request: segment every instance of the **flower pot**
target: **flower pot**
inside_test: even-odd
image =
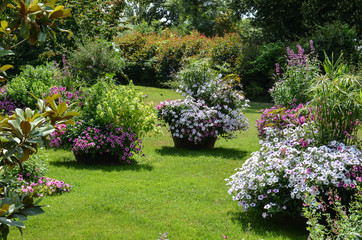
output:
[[[172,135],[175,147],[178,148],[182,148],[195,150],[212,149],[214,148],[215,143],[217,139],[217,137],[211,136],[204,138],[203,141],[195,144],[194,142],[190,141],[186,138],[179,138]]]
[[[120,163],[119,156],[114,156],[109,153],[97,154],[93,156],[91,154],[87,153],[78,153],[78,155],[74,154],[75,158],[78,163],[87,164],[115,164]]]

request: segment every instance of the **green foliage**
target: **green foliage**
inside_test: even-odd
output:
[[[322,144],[335,140],[349,144],[358,144],[360,141],[357,136],[358,128],[362,114],[362,102],[360,98],[362,87],[361,75],[347,75],[347,66],[342,63],[341,60],[342,55],[340,55],[336,62],[329,60],[328,56],[325,57],[325,61],[323,65],[325,73],[327,74],[318,76],[313,82],[313,84],[310,90],[312,98],[311,104],[315,106],[315,110],[319,117],[315,121],[319,130],[318,139]]]
[[[361,234],[362,230],[360,222],[362,221],[362,204],[361,185],[357,186],[358,193],[356,193],[348,201],[348,206],[344,205],[342,201],[347,199],[341,199],[337,191],[333,192],[330,190],[328,200],[324,200],[323,198],[308,194],[303,202],[305,202],[303,210],[304,215],[308,220],[307,224],[308,224],[307,228],[309,232],[309,238],[318,240],[329,239],[361,239],[362,235]]]
[[[95,83],[98,78],[106,77],[106,74],[114,73],[121,70],[123,62],[119,55],[117,53],[115,49],[113,49],[112,44],[104,40],[98,39],[94,39],[86,38],[82,42],[78,42],[76,51],[75,49],[70,53],[69,60],[71,67],[80,78],[83,79],[86,84],[91,85]]]
[[[49,162],[46,156],[46,155],[41,154],[37,154],[29,157],[29,159],[22,164],[22,168],[21,170],[20,166],[16,166],[12,169],[10,173],[12,176],[16,176],[20,173],[22,175],[22,179],[27,182],[29,183],[33,183],[37,181],[39,177],[44,176],[48,170],[49,168]]]
[[[112,82],[104,80],[98,82],[89,89],[88,96],[83,109],[83,117],[92,121],[96,125],[104,127],[107,125],[112,124],[116,127],[122,127],[126,129],[130,128],[132,132],[136,133],[138,138],[149,132],[160,131],[156,124],[157,119],[154,107],[151,105],[144,104],[143,100],[145,97],[143,94],[136,91],[132,83],[127,86],[116,85]]]
[[[42,98],[43,92],[48,92],[51,87],[57,85],[56,77],[60,75],[56,68],[54,63],[48,63],[45,65],[41,65],[34,67],[29,65],[25,66],[20,74],[9,82],[7,86],[8,95],[16,102],[31,108],[35,108],[37,101],[32,95],[38,98]]]
[[[224,37],[217,37],[213,38],[208,47],[203,51],[210,52],[211,65],[215,66],[219,66],[226,65],[233,73],[236,68],[237,60],[242,54],[243,46],[239,35],[235,33],[231,33],[229,34],[225,34]]]
[[[140,83],[153,86],[159,86],[171,79],[172,76],[179,71],[183,64],[184,59],[201,53],[204,55],[208,53],[205,49],[210,39],[197,32],[193,32],[189,35],[181,36],[176,33],[169,30],[165,30],[158,34],[148,34],[146,35],[134,32],[115,38],[115,42],[119,45],[122,53],[126,60],[125,66],[123,70],[124,74],[128,76],[128,78],[136,83]]]
[[[357,34],[355,28],[352,28],[346,24],[342,24],[341,22],[336,22],[332,23],[327,23],[326,25],[320,26],[315,27],[313,31],[309,34],[308,39],[313,39],[314,44],[316,49],[316,53],[319,57],[321,61],[324,61],[324,52],[326,52],[328,56],[332,56],[333,52],[335,56],[339,56],[342,52],[345,59],[355,65],[362,60],[362,57],[360,51],[357,51],[358,45]]]
[[[241,55],[238,56],[237,63],[237,72],[240,76],[245,87],[245,92],[249,98],[254,99],[258,97],[263,95],[267,95],[267,91],[271,86],[273,82],[272,77],[275,70],[275,63],[278,62],[283,64],[286,51],[285,50],[285,43],[281,42],[274,43],[264,43],[260,46],[256,45],[252,43],[248,43],[245,47],[241,49]],[[249,36],[244,36],[241,38],[249,38]]]
[[[351,27],[356,27],[358,36],[361,36],[361,31],[360,10],[361,1],[340,0],[332,0],[327,2],[323,0],[289,0],[283,1],[273,0],[269,1],[259,0],[245,0],[241,1],[233,0],[225,1],[236,19],[240,19],[244,15],[250,13],[253,15],[253,24],[258,27],[262,27],[266,38],[273,41],[278,40],[294,40],[299,37],[304,36],[317,25],[322,26],[333,21],[339,21],[347,24]]]
[[[108,1],[96,0],[91,1],[87,0],[60,0],[61,3],[69,7],[72,11],[72,18],[68,20],[65,24],[66,28],[67,28],[74,32],[74,34],[78,36],[83,35],[87,35],[101,38],[106,39],[110,41],[116,34],[121,29],[119,25],[121,21],[122,13],[127,2],[123,0]],[[62,41],[63,45],[66,41]]]

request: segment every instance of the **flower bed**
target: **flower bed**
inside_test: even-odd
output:
[[[228,180],[228,185],[230,186],[229,193],[234,195],[233,200],[238,201],[246,211],[251,207],[255,207],[260,209],[264,209],[263,217],[279,212],[286,211],[296,211],[299,215],[301,211],[301,203],[304,199],[304,194],[307,192],[313,194],[321,195],[327,192],[330,187],[335,187],[354,188],[360,180],[353,178],[350,172],[357,166],[362,165],[362,152],[355,146],[347,146],[340,142],[334,141],[327,145],[319,146],[315,146],[313,137],[311,139],[312,132],[307,130],[309,126],[306,124],[299,127],[292,127],[283,130],[284,134],[284,138],[278,138],[278,134],[275,129],[267,128],[265,141],[260,140],[261,149],[253,154],[233,176]]]

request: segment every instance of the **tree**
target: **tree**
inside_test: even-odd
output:
[[[361,12],[362,0],[331,0],[327,1],[323,0],[241,0],[227,0],[227,5],[232,11],[235,18],[239,19],[244,15],[251,14],[253,21],[255,25],[264,29],[266,37],[270,40],[278,40],[289,39],[294,40],[298,37],[302,36],[306,34],[317,25],[324,25],[332,21],[339,21],[343,23],[347,23],[350,27],[355,27],[359,35],[361,34]]]

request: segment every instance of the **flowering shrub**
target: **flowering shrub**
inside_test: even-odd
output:
[[[19,107],[12,99],[8,97],[7,92],[6,86],[2,86],[4,87],[0,87],[0,111],[1,115],[11,115],[16,108]]]
[[[298,106],[290,109],[280,106],[274,106],[269,109],[261,110],[262,113],[260,119],[256,119],[256,124],[258,131],[258,135],[260,139],[264,139],[266,136],[266,132],[265,128],[270,127],[279,130],[280,133],[283,134],[283,129],[288,127],[289,124],[293,124],[295,126],[300,126],[307,122],[313,122],[315,117],[313,113],[311,108],[305,109],[307,108],[303,104],[299,104]]]
[[[329,187],[348,186],[356,186],[357,180],[349,177],[347,173],[351,171],[355,165],[362,165],[362,152],[354,146],[347,146],[337,141],[333,141],[327,145],[316,146],[313,137],[315,131],[308,123],[302,126],[285,128],[283,131],[283,137],[279,137],[278,133],[275,129],[267,128],[266,137],[265,141],[260,140],[261,149],[253,154],[233,176],[228,180],[228,185],[230,186],[229,193],[234,195],[233,200],[238,201],[246,211],[250,208],[264,209],[262,216],[265,217],[274,213],[288,210],[289,212],[294,210],[301,211],[301,202],[304,198],[304,193],[308,192],[312,194],[322,194],[327,191]]]
[[[178,78],[181,87],[177,90],[187,97],[183,100],[161,102],[156,108],[158,111],[158,117],[168,123],[173,136],[180,138],[185,138],[195,143],[202,142],[207,136],[221,136],[227,138],[235,137],[235,131],[247,130],[248,126],[247,120],[242,111],[248,106],[241,90],[236,90],[232,84],[234,83],[233,79],[224,79],[219,76],[215,77],[211,71],[205,69],[200,71],[196,68],[190,67],[191,68],[182,70]]]
[[[317,59],[311,57],[314,52],[313,41],[310,41],[311,52],[306,55],[304,49],[299,45],[297,45],[298,49],[298,54],[288,47],[287,50],[287,64],[284,69],[284,73],[280,73],[280,67],[278,63],[276,65],[276,81],[274,87],[269,90],[275,104],[287,107],[294,103],[297,104],[301,103],[305,103],[311,100],[309,93],[309,88],[313,79],[318,75],[319,71],[318,63]]]

